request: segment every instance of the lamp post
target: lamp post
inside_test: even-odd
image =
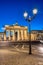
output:
[[[33,20],[37,13],[38,12],[37,9],[33,9],[32,12],[33,12],[33,16],[28,16],[28,14],[25,10],[24,14],[24,18],[27,19],[25,20],[29,22],[29,54],[32,54],[31,47],[31,21]]]

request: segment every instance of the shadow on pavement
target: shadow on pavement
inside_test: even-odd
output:
[[[39,58],[43,58],[43,56],[40,54],[41,55],[37,54],[32,54],[32,56]]]

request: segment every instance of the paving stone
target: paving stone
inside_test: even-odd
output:
[[[19,52],[20,51],[24,51],[28,49],[19,49],[19,51],[16,50],[18,49],[14,48],[10,48],[12,47],[8,48],[4,48],[2,49],[1,47],[0,52],[0,65],[43,65],[43,55],[41,54],[42,55],[39,54],[40,52],[39,53],[37,49],[37,54],[35,50],[36,50],[35,48],[34,52],[32,49],[32,53],[34,54],[30,55],[26,52]]]

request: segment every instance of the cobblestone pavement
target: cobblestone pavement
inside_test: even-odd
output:
[[[28,52],[29,50],[28,46],[27,48],[23,46],[22,48],[18,48],[18,46],[14,47],[12,47],[0,48],[0,65],[43,65],[43,45],[38,45],[40,46],[35,45],[37,46],[32,45],[32,55],[27,54],[30,52]]]

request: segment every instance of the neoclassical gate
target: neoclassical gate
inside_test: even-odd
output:
[[[19,26],[17,23],[16,25],[12,25],[12,26],[7,25],[5,26],[5,31],[9,31],[7,32],[8,33],[8,35],[6,35],[6,32],[5,32],[5,34],[4,34],[4,40],[7,40],[7,37],[8,37],[8,39],[9,41],[20,41],[20,40],[28,40],[28,32],[27,31],[28,31],[28,28],[26,26]],[[6,37],[6,36],[8,36]]]

